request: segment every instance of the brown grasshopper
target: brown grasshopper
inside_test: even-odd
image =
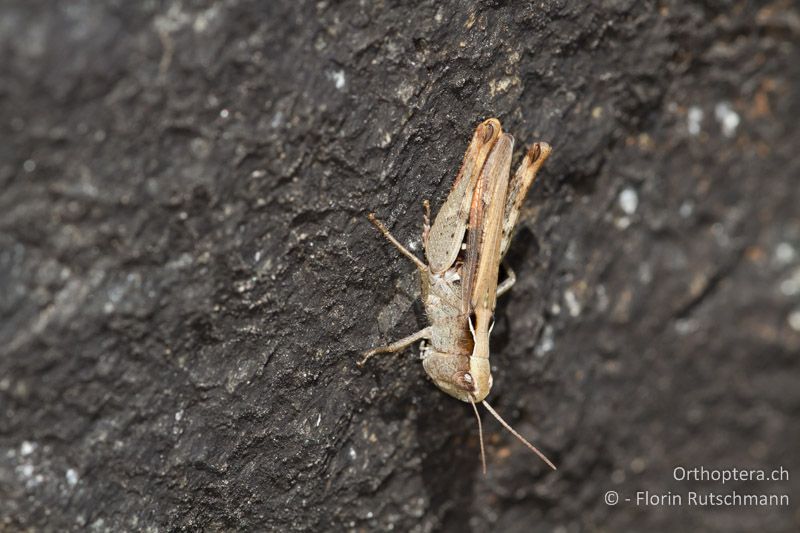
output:
[[[478,422],[483,470],[486,471],[482,426],[476,403],[481,402],[498,421],[553,469],[553,463],[505,422],[485,399],[493,383],[489,359],[489,337],[494,324],[493,317],[497,297],[508,291],[517,279],[509,268],[507,278],[498,287],[499,267],[508,249],[523,201],[540,168],[552,150],[546,142],[532,144],[515,175],[510,177],[514,138],[503,132],[499,120],[492,118],[478,124],[450,193],[431,226],[429,202],[425,201],[423,240],[427,265],[395,239],[384,225],[371,213],[368,218],[390,242],[416,265],[421,277],[421,295],[430,326],[391,344],[366,351],[359,367],[377,353],[402,351],[417,341],[422,341],[422,363],[427,374],[441,390],[458,399],[471,404]]]

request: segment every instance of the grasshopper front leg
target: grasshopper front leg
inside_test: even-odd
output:
[[[370,213],[368,216],[369,221],[380,231],[385,238],[397,248],[400,252],[414,263],[420,271],[425,271],[428,267],[423,262],[407,249],[393,236],[391,234],[384,224],[375,217],[374,213]]]
[[[364,353],[363,357],[357,364],[358,366],[362,366],[373,356],[380,353],[392,353],[401,351],[415,343],[422,340],[430,340],[431,336],[431,327],[429,326],[415,333],[388,345],[375,348]]]
[[[498,298],[508,292],[512,288],[516,281],[516,277],[515,273],[511,267],[505,263],[503,263],[503,267],[505,268],[507,275],[506,279],[497,287],[496,295]]]

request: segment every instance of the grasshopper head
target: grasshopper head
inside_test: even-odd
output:
[[[459,356],[434,352],[429,352],[423,360],[423,365],[426,372],[440,389],[451,396],[465,402],[480,402],[488,395],[492,385],[491,371],[488,358],[469,356]]]

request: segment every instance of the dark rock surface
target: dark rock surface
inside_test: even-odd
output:
[[[64,2],[5,0],[0,11],[0,531],[347,530],[449,531],[797,531],[800,469],[800,128],[800,11],[793,2],[518,2],[328,2],[262,1]],[[415,351],[376,359],[361,371],[354,364],[361,350],[413,332],[424,324],[412,266],[381,239],[364,217],[374,209],[402,241],[419,248],[422,198],[442,203],[474,125],[496,115],[520,143],[547,139],[555,150],[530,198],[509,258],[519,282],[498,307],[493,349],[495,407],[560,465],[553,473],[485,415],[490,473],[481,476],[475,423],[470,408],[442,394],[426,380]],[[606,490],[634,499],[636,491],[788,494],[789,507],[669,507],[603,503]],[[674,480],[674,467],[788,469],[789,481],[712,483]]]

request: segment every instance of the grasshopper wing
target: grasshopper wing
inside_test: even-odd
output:
[[[500,260],[504,257],[509,247],[522,205],[532,184],[535,180],[537,173],[552,151],[549,144],[540,141],[531,146],[510,183],[506,199],[503,218],[502,239],[500,251]]]
[[[503,134],[496,142],[481,172],[472,200],[469,217],[469,227],[465,262],[462,273],[463,281],[462,289],[464,310],[470,312],[480,310],[492,313],[495,305],[503,227],[503,219],[509,182],[511,162],[514,140],[510,134]]]
[[[425,246],[426,255],[431,271],[437,273],[443,272],[453,265],[460,251],[467,225],[473,194],[482,168],[490,151],[501,133],[501,125],[497,119],[492,118],[481,123],[476,129],[450,193],[438,213],[426,239]]]

